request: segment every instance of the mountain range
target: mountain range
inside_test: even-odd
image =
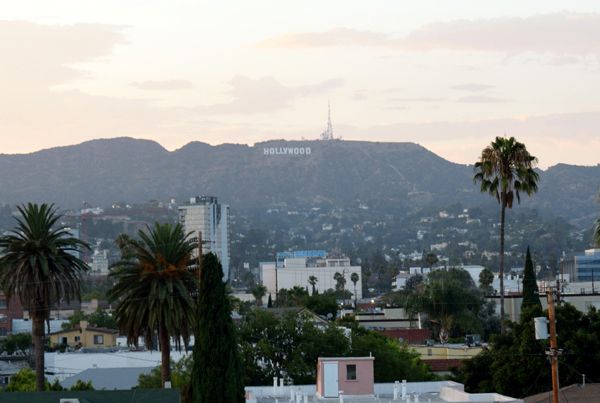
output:
[[[458,202],[467,207],[495,203],[491,197],[481,194],[472,180],[474,167],[448,161],[417,144],[352,141],[292,141],[276,140],[258,143],[253,146],[238,144],[209,145],[201,142],[192,142],[175,151],[168,151],[156,142],[130,138],[94,140],[71,146],[53,148],[32,153],[12,155],[0,154],[0,203],[53,202],[64,208],[78,208],[86,201],[93,205],[107,205],[117,201],[144,202],[152,199],[163,200],[174,197],[181,202],[194,195],[215,195],[234,209],[262,209],[285,204],[289,208],[326,203],[342,207],[367,206],[371,209],[398,214],[427,206],[443,206]],[[565,217],[573,223],[588,227],[600,209],[596,199],[600,183],[600,165],[591,167],[560,164],[540,172],[539,192],[531,198],[523,197],[523,205],[538,208],[541,212]]]

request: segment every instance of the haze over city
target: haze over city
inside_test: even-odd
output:
[[[155,140],[171,151],[193,140],[217,144],[229,142],[250,144],[271,139],[316,139],[325,127],[330,100],[335,135],[347,140],[417,142],[452,162],[473,163],[493,136],[511,135],[526,143],[543,168],[562,162],[581,165],[597,165],[600,142],[599,62],[600,4],[594,1],[414,2],[380,1],[370,4],[356,1],[304,2],[261,1],[220,3],[201,1],[117,1],[87,2],[62,0],[14,2],[4,5],[0,17],[0,87],[4,92],[0,105],[0,153],[23,153],[100,138],[130,136]]]

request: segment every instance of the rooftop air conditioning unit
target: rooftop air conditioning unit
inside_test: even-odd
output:
[[[60,401],[60,403],[80,403],[79,399],[77,398],[61,398]]]

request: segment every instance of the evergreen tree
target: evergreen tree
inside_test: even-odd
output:
[[[222,280],[223,276],[222,266],[214,254],[210,253],[202,257],[203,262],[200,277],[197,318],[193,356],[192,380],[190,385],[192,401],[196,403],[211,403],[215,402],[232,403],[244,403],[244,379],[234,324],[231,315],[231,308],[225,285]]]
[[[524,272],[523,287],[523,299],[521,309],[522,310],[532,306],[539,306],[541,309],[541,303],[539,297],[539,292],[536,280],[536,276],[532,261],[529,246],[527,249]]]
[[[273,306],[272,298],[271,293],[269,293],[267,306],[268,308],[272,308]]]

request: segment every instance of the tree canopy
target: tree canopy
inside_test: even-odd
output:
[[[515,198],[520,204],[520,196],[522,192],[531,195],[536,192],[538,187],[539,175],[534,169],[538,160],[528,152],[524,144],[519,142],[513,137],[508,138],[497,137],[490,145],[483,149],[479,159],[474,166],[475,173],[473,180],[480,183],[480,192],[488,193],[496,198],[501,207],[500,222],[500,254],[499,259],[501,320],[504,320],[504,273],[505,213],[507,208],[512,208]]]
[[[161,353],[163,383],[170,379],[170,338],[173,337],[178,347],[181,339],[187,345],[195,319],[195,302],[191,295],[197,291],[197,280],[195,272],[192,268],[192,252],[197,246],[185,233],[180,223],[175,225],[155,223],[154,227],[147,227],[145,231],[140,230],[138,234],[139,240],[127,239],[128,244],[123,246],[131,252],[114,265],[109,276],[116,282],[108,293],[111,300],[118,302],[115,314],[118,327],[126,335],[128,344],[137,345],[139,337],[143,337],[147,348],[155,348],[157,335]]]
[[[49,319],[51,306],[63,300],[69,301],[80,298],[80,276],[89,269],[86,263],[77,256],[78,252],[90,248],[87,244],[73,237],[68,229],[57,225],[61,217],[53,205],[30,203],[17,207],[20,216],[16,218],[17,224],[8,234],[0,238],[0,250],[4,252],[0,259],[0,286],[9,296],[14,295],[18,297],[22,305],[28,309],[32,322],[32,328],[35,357],[36,383],[38,391],[44,391],[44,321]]]
[[[238,349],[237,333],[231,316],[231,308],[225,283],[223,281],[223,272],[221,264],[216,255],[210,253],[202,257],[202,265],[198,292],[197,317],[193,355],[192,377],[190,385],[192,401],[196,403],[210,403],[214,402],[233,403],[244,403],[244,379],[242,366]]]
[[[531,307],[534,306],[541,308],[541,303],[539,298],[539,294],[534,266],[532,261],[529,246],[527,249],[524,269],[523,288],[523,299],[521,309],[522,311]]]

